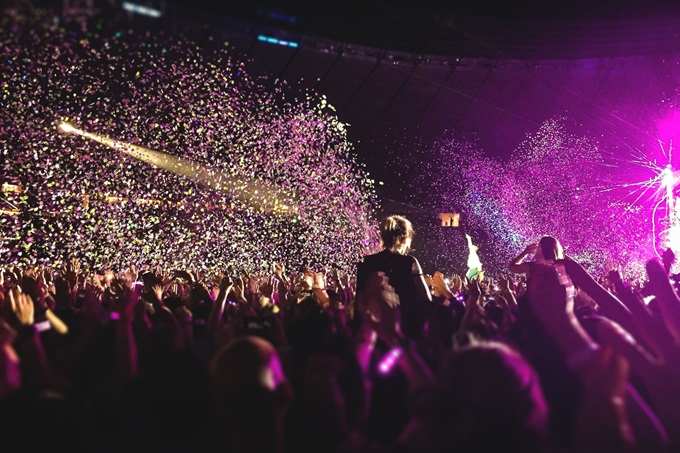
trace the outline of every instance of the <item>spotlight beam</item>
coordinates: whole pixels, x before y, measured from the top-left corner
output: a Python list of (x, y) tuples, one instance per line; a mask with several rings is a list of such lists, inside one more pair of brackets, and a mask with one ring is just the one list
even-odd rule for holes
[(229, 193), (232, 197), (246, 203), (255, 208), (278, 214), (284, 213), (294, 215), (298, 213), (298, 209), (296, 205), (296, 194), (288, 192), (272, 183), (243, 178), (238, 179), (226, 176), (197, 162), (150, 149), (79, 129), (66, 122), (58, 124), (58, 129), (65, 133), (81, 136), (105, 145), (115, 150), (120, 151), (134, 158), (216, 190)]

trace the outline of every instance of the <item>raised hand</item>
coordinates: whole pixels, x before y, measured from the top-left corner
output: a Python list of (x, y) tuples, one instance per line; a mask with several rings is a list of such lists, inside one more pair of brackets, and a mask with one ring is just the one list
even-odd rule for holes
[(539, 245), (539, 243), (537, 242), (529, 244), (525, 247), (524, 252), (526, 254), (534, 254), (537, 252)]
[(350, 277), (349, 273), (345, 272), (344, 272), (340, 274), (340, 282), (343, 286), (348, 287), (350, 284)]
[(78, 281), (78, 275), (81, 266), (79, 260), (75, 259), (76, 258), (71, 258), (66, 264), (63, 273), (64, 277), (68, 282), (72, 290), (76, 288)]
[(17, 333), (4, 319), (0, 318), (0, 363), (2, 363), (2, 367), (0, 367), (0, 399), (21, 387), (21, 373), (20, 362), (16, 351), (13, 346), (17, 336)]
[(289, 294), (290, 296), (289, 289), (289, 280), (282, 280), (277, 277), (275, 279), (276, 281), (277, 303), (281, 308), (287, 308), (289, 304), (288, 303), (290, 299)]
[(566, 360), (572, 357), (581, 357), (584, 351), (595, 349), (595, 343), (582, 327), (574, 313), (573, 286), (570, 282), (563, 267), (561, 268), (537, 263), (535, 267), (527, 289), (527, 302), (530, 310), (559, 346)]
[(626, 402), (628, 390), (629, 362), (622, 356), (609, 347), (604, 347), (595, 351), (580, 369), (578, 374), (583, 385), (583, 393), (581, 405), (576, 421), (574, 451), (587, 453), (607, 451), (628, 452), (638, 451), (645, 449), (643, 445), (636, 446), (633, 430), (630, 424)]
[(261, 295), (270, 300), (273, 300), (276, 291), (276, 287), (278, 280), (273, 276), (269, 276), (267, 280), (260, 285), (259, 288)]
[[(29, 294), (23, 292), (20, 286), (18, 285), (9, 290), (7, 295), (10, 307), (18, 322), (22, 326), (19, 330), (20, 336), (24, 341), (22, 351), (21, 361), (24, 365), (22, 366), (22, 381), (28, 382), (34, 379), (43, 381), (50, 378), (50, 369), (47, 357), (35, 323), (35, 309), (32, 298)], [(24, 376), (23, 371), (27, 371)]]
[(242, 277), (237, 277), (233, 287), (233, 291), (236, 301), (242, 303), (246, 303), (247, 301), (245, 297), (245, 283)]
[(434, 296), (441, 296), (446, 299), (450, 299), (454, 297), (454, 295), (445, 280), (443, 273), (439, 271), (436, 271), (431, 279), (434, 290)]
[(663, 266), (667, 274), (670, 274), (670, 270), (672, 266), (675, 262), (676, 261), (676, 257), (674, 253), (671, 248), (667, 248), (662, 254)]
[(529, 264), (524, 262), (525, 258), (529, 255), (534, 254), (538, 251), (539, 243), (537, 242), (527, 245), (523, 251), (511, 261), (508, 268), (511, 272), (518, 273), (527, 273), (529, 270)]
[(246, 276), (247, 288), (247, 293), (253, 297), (257, 295), (259, 293), (260, 283), (257, 277), (248, 275)]
[(44, 284), (41, 284), (41, 279), (36, 272), (26, 270), (21, 280), (21, 287), (22, 291), (32, 296), (33, 301), (36, 306), (36, 313), (38, 312), (42, 313), (50, 307), (47, 306), (46, 293), (46, 288)]
[(510, 279), (503, 276), (504, 275), (499, 275), (498, 279), (499, 289), (499, 293), (507, 303), (509, 308), (513, 312), (517, 312), (518, 306), (514, 289), (512, 288)]
[(330, 303), (330, 299), (326, 290), (326, 276), (324, 272), (313, 272), (313, 282), (312, 289), (319, 303), (324, 307), (328, 307)]
[[(41, 311), (45, 313), (45, 316), (54, 330), (61, 334), (64, 334), (68, 333), (68, 326), (55, 314), (53, 310), (56, 303), (49, 293), (44, 276), (45, 271), (37, 274), (37, 279), (35, 285), (35, 293), (37, 300), (35, 301)], [(89, 288), (94, 288), (90, 286)]]
[[(432, 378), (432, 371), (415, 349), (409, 346), (409, 342), (402, 334), (399, 305), (399, 298), (383, 272), (372, 272), (367, 278), (365, 295), (360, 299), (365, 299), (364, 310), (362, 320), (361, 335), (366, 337), (367, 341), (358, 351), (372, 348), (373, 338), (372, 331), (391, 348), (389, 353), (391, 360), (395, 361), (404, 373), (409, 383), (409, 391), (414, 393), (430, 383)], [(360, 353), (358, 357), (365, 367), (366, 358)], [(382, 362), (379, 366), (379, 372), (382, 372)]]
[(510, 281), (509, 279), (502, 275), (498, 275), (498, 282), (499, 290), (502, 292), (511, 292), (512, 290), (511, 286)]
[(283, 264), (281, 263), (275, 263), (274, 266), (274, 274), (279, 281), (286, 281), (287, 279), (285, 275), (285, 268)]
[(112, 282), (115, 277), (115, 275), (113, 271), (109, 269), (108, 269), (104, 271), (104, 275), (102, 280), (102, 284), (104, 288), (108, 288), (110, 286)]
[(35, 321), (34, 315), (35, 313), (35, 309), (33, 301), (30, 295), (27, 294), (22, 291), (20, 286), (17, 286), (8, 291), (8, 297), (11, 309), (15, 315), (20, 324), (25, 325), (33, 325)]
[(112, 297), (112, 304), (111, 311), (116, 314), (119, 319), (127, 321), (132, 321), (135, 317), (135, 310), (140, 300), (140, 286), (135, 286), (131, 288), (123, 281), (118, 279), (113, 281), (109, 291)]
[(315, 280), (316, 275), (314, 271), (310, 269), (305, 269), (304, 273), (303, 274), (301, 282), (302, 284), (302, 289), (309, 290), (313, 288)]
[(460, 330), (464, 331), (470, 329), (473, 324), (474, 324), (485, 316), (485, 311), (482, 305), (482, 292), (478, 279), (473, 279), (471, 280), (466, 278), (468, 289), (468, 296), (465, 301), (465, 312), (460, 324)]
[(218, 300), (222, 296), (226, 298), (227, 295), (231, 289), (234, 285), (231, 276), (227, 273), (220, 279), (219, 283), (219, 287)]
[(163, 303), (164, 286), (159, 282), (157, 282), (151, 285), (151, 291), (154, 296), (154, 300), (158, 303), (162, 305)]
[(178, 270), (174, 272), (174, 277), (178, 277), (184, 279), (187, 283), (192, 284), (196, 283), (196, 278), (191, 272), (183, 270)]
[(478, 303), (482, 293), (482, 290), (480, 286), (479, 281), (475, 279), (471, 280), (466, 278), (467, 283), (468, 293), (469, 297), (467, 298), (466, 305), (474, 304)]
[(584, 291), (589, 297), (593, 299), (598, 306), (600, 312), (610, 319), (621, 325), (625, 329), (635, 336), (639, 336), (638, 328), (630, 311), (623, 302), (608, 290), (598, 283), (586, 270), (583, 266), (566, 255), (564, 260), (559, 263), (563, 263), (566, 275), (573, 283), (580, 291)]
[(650, 260), (646, 266), (650, 289), (661, 313), (658, 317), (651, 313), (638, 293), (633, 292), (620, 283), (620, 278), (614, 280), (619, 294), (634, 314), (634, 319), (642, 338), (637, 340), (633, 335), (611, 320), (602, 317), (597, 325), (597, 332), (599, 340), (627, 358), (631, 365), (631, 372), (640, 378), (649, 397), (656, 413), (668, 432), (672, 446), (672, 451), (680, 450), (680, 387), (676, 385), (680, 377), (680, 301), (664, 268), (657, 260)]
[(106, 325), (109, 320), (109, 316), (101, 301), (99, 294), (94, 286), (90, 286), (79, 290), (83, 296), (83, 301), (82, 310), (86, 320), (88, 320), (94, 326), (99, 326)]
[(451, 288), (452, 292), (453, 292), (457, 294), (461, 293), (463, 290), (463, 280), (460, 275), (456, 274), (453, 276), (453, 280)]

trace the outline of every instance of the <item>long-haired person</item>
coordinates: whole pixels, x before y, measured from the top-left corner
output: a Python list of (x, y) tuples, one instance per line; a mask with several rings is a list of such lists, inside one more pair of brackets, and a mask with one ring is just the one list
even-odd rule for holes
[(421, 266), (417, 259), (409, 254), (414, 233), (412, 223), (405, 217), (401, 215), (389, 215), (380, 224), (381, 251), (365, 256), (362, 262), (358, 264), (357, 285), (357, 295), (360, 299), (367, 277), (372, 272), (381, 271), (387, 276), (399, 299), (400, 308), (401, 328), (403, 335), (409, 339), (416, 340), (423, 334), (428, 308), (428, 304), (432, 302), (431, 293), (424, 278)]

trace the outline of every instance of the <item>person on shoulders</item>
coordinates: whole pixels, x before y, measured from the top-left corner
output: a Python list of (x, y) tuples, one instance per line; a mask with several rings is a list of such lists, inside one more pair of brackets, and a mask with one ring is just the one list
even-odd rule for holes
[(357, 265), (357, 297), (360, 298), (365, 289), (367, 276), (372, 272), (383, 272), (399, 298), (402, 331), (407, 338), (414, 340), (419, 339), (423, 332), (429, 304), (432, 302), (432, 294), (425, 280), (421, 266), (418, 260), (409, 254), (414, 233), (412, 223), (405, 217), (401, 215), (390, 215), (383, 220), (380, 226), (381, 250), (376, 253), (365, 256), (362, 262)]

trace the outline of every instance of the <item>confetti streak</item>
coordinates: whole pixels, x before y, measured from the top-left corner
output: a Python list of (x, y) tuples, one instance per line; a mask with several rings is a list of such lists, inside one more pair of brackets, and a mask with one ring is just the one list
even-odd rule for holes
[(294, 215), (299, 213), (294, 201), (295, 195), (288, 194), (272, 184), (265, 184), (254, 181), (240, 181), (217, 174), (213, 170), (193, 161), (176, 157), (170, 154), (157, 151), (117, 140), (97, 134), (86, 132), (74, 127), (68, 123), (63, 122), (59, 124), (58, 129), (66, 133), (73, 133), (106, 145), (113, 149), (123, 152), (139, 160), (179, 175), (218, 191), (224, 191), (262, 211)]

